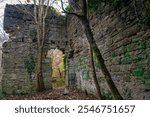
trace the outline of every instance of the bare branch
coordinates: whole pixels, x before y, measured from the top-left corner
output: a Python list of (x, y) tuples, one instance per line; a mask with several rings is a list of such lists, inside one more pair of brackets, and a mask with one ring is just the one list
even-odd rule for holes
[(36, 25), (37, 23), (37, 9), (36, 0), (33, 0), (34, 4), (34, 18)]
[(87, 0), (83, 0), (83, 12), (84, 16), (87, 16)]
[(49, 1), (51, 0), (48, 0), (47, 3), (46, 12), (45, 10), (44, 19), (45, 19), (47, 15), (49, 7)]
[[(27, 10), (27, 9), (20, 0), (17, 1), (21, 4), (21, 6), (24, 8), (22, 9), (16, 6), (17, 9), (23, 12), (32, 16), (33, 17), (34, 17), (32, 13)], [(25, 11), (24, 12), (24, 10), (25, 10)]]
[(66, 11), (64, 8), (63, 1), (61, 0), (61, 3), (62, 9), (64, 12), (64, 13), (77, 16), (77, 17), (81, 17), (82, 16), (75, 13)]

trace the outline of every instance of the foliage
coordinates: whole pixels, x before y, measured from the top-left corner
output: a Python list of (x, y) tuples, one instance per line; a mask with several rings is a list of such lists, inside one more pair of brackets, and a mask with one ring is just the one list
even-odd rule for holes
[(74, 10), (72, 8), (69, 4), (65, 9), (66, 11), (71, 12)]
[(64, 71), (65, 67), (64, 69), (64, 61), (62, 61), (58, 66), (61, 71)]
[(53, 81), (53, 88), (56, 88), (61, 87), (65, 85), (65, 78), (64, 77), (60, 77), (58, 78), (54, 78)]
[(56, 15), (61, 15), (62, 13), (56, 8), (52, 6), (51, 5), (50, 10), (55, 11)]
[(25, 63), (25, 68), (26, 68), (28, 73), (31, 79), (31, 75), (35, 72), (35, 59), (33, 55), (34, 54), (30, 54), (28, 59), (25, 60), (24, 65)]

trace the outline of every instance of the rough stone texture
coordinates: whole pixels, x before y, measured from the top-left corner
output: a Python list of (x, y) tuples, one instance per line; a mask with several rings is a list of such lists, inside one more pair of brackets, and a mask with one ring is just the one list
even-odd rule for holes
[[(2, 65), (3, 68), (2, 73), (3, 74), (2, 79), (2, 89), (3, 93), (8, 94), (23, 94), (30, 93), (35, 91), (35, 88), (36, 80), (34, 76), (34, 71), (30, 74), (28, 70), (31, 65), (35, 66), (36, 46), (36, 34), (34, 22), (34, 18), (30, 15), (27, 13), (23, 11), (25, 11), (24, 6), (31, 14), (33, 11), (33, 5), (24, 5), (22, 8), (22, 5), (6, 5), (5, 11), (4, 22), (4, 28), (7, 33), (9, 33), (9, 41), (8, 41), (3, 44)], [(43, 60), (42, 65), (43, 63), (43, 73), (44, 81), (46, 89), (50, 89), (52, 88), (51, 77), (51, 59), (46, 57), (48, 50), (55, 48), (53, 49), (57, 48), (56, 47), (64, 51), (67, 43), (65, 21), (65, 17), (63, 16), (58, 16), (54, 10), (51, 10), (48, 14), (47, 18), (46, 19), (46, 36), (44, 48)]]
[[(106, 65), (111, 74), (113, 80), (124, 99), (150, 99), (150, 27), (143, 24), (141, 24), (141, 20), (139, 20), (145, 12), (145, 7), (142, 6), (141, 0), (137, 0), (136, 9), (135, 9), (133, 1), (124, 6), (119, 7), (119, 9), (115, 10), (108, 4), (102, 3), (98, 10), (95, 12), (90, 12), (89, 14), (90, 24), (97, 44), (105, 60)], [(24, 61), (29, 59), (29, 57), (32, 53), (35, 57), (36, 52), (35, 50), (36, 44), (34, 34), (35, 36), (35, 26), (33, 20), (33, 18), (17, 9), (15, 5), (7, 5), (5, 11), (4, 27), (6, 32), (10, 34), (10, 40), (3, 44), (2, 66), (3, 68), (2, 87), (4, 92), (8, 94), (17, 93), (28, 93), (34, 91), (35, 84), (34, 73), (30, 77), (25, 66)], [(51, 79), (49, 78), (50, 66), (48, 58), (46, 56), (48, 50), (57, 47), (62, 50), (67, 50), (68, 58), (67, 62), (69, 69), (65, 70), (68, 72), (69, 80), (69, 85), (76, 84), (78, 88), (88, 93), (96, 94), (96, 90), (93, 79), (91, 75), (91, 71), (89, 55), (89, 47), (84, 33), (80, 21), (76, 17), (72, 17), (68, 16), (67, 29), (67, 34), (66, 36), (65, 17), (59, 16), (54, 15), (56, 11), (51, 11), (47, 18), (47, 22), (46, 24), (48, 32), (46, 38), (46, 43), (44, 47), (43, 64), (44, 80), (49, 88), (51, 83)], [(94, 60), (96, 67), (97, 74), (103, 95), (109, 99), (111, 99), (110, 89), (109, 89), (102, 73), (100, 66), (97, 61), (94, 54)], [(31, 5), (24, 6), (33, 12), (33, 6)], [(148, 4), (149, 4), (149, 0), (142, 0)], [(16, 6), (20, 8), (20, 4)], [(67, 46), (67, 36), (68, 38), (68, 44)], [(139, 10), (138, 15), (136, 10)]]
[[(94, 37), (99, 48), (105, 60), (106, 65), (119, 91), (124, 99), (150, 99), (150, 45), (150, 28), (144, 24), (140, 24), (137, 18), (134, 6), (132, 1), (131, 3), (125, 6), (120, 7), (118, 10), (114, 10), (112, 7), (105, 3), (101, 4), (98, 11), (94, 13), (91, 12), (89, 16), (90, 22), (91, 27), (94, 34)], [(82, 29), (82, 26), (79, 20), (75, 17), (68, 17), (68, 36), (70, 44), (70, 48), (73, 52), (73, 55), (71, 59), (71, 66), (74, 66), (74, 70), (70, 70), (69, 74), (76, 74), (77, 84), (78, 88), (83, 89), (81, 90), (86, 91), (89, 93), (96, 93), (94, 82), (93, 84), (93, 79), (91, 76), (91, 69), (90, 64), (88, 43), (85, 35)], [(100, 68), (95, 57), (94, 58), (97, 71), (97, 75), (102, 88), (101, 89), (103, 93), (107, 98), (111, 98), (109, 89), (103, 77), (104, 77), (100, 71)], [(137, 5), (139, 16), (142, 14), (140, 13), (146, 11), (137, 0)], [(72, 67), (69, 68), (72, 69)]]
[(1, 89), (1, 85), (2, 73), (1, 63), (2, 59), (2, 47), (0, 45), (0, 87)]

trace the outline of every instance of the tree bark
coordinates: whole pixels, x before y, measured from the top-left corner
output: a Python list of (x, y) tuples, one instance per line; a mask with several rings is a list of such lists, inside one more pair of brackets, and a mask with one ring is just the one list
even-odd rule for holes
[(36, 88), (37, 92), (41, 92), (45, 90), (44, 82), (43, 79), (42, 64), (43, 47), (44, 43), (43, 45), (44, 40), (43, 42), (44, 38), (44, 37), (43, 33), (44, 35), (43, 31), (44, 31), (42, 27), (43, 27), (41, 20), (40, 18), (38, 25), (37, 23), (37, 53), (36, 60), (37, 58), (36, 65), (36, 74), (35, 72), (36, 78)]
[(42, 52), (43, 54), (42, 50), (43, 52), (42, 48), (38, 48), (37, 54), (37, 58), (36, 69), (36, 74), (35, 72), (36, 76), (36, 88), (37, 92), (41, 92), (45, 90), (44, 81), (43, 80), (42, 67)]
[(93, 52), (91, 47), (90, 46), (90, 51), (91, 65), (92, 73), (94, 81), (96, 88), (98, 96), (99, 99), (103, 100), (104, 98), (101, 93), (100, 86), (98, 82), (98, 79), (97, 79), (95, 67), (93, 57)]
[(104, 60), (96, 43), (94, 39), (93, 34), (90, 27), (89, 22), (89, 21), (86, 16), (79, 16), (77, 17), (81, 20), (84, 30), (85, 34), (90, 45), (96, 56), (101, 67), (102, 72), (104, 75), (108, 85), (113, 95), (114, 99), (119, 99), (119, 100), (123, 99), (115, 85), (112, 79), (111, 80), (111, 76), (104, 62)]

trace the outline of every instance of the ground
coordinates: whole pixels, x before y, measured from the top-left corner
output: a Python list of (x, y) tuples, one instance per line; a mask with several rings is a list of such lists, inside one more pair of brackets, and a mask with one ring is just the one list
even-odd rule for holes
[(63, 94), (64, 90), (63, 88), (56, 88), (50, 91), (46, 91), (44, 92), (27, 95), (15, 96), (14, 95), (7, 97), (6, 97), (2, 99), (11, 100), (96, 100), (97, 98), (95, 96), (87, 94), (88, 93), (84, 93), (74, 88), (69, 88), (69, 93), (70, 94), (66, 95)]

